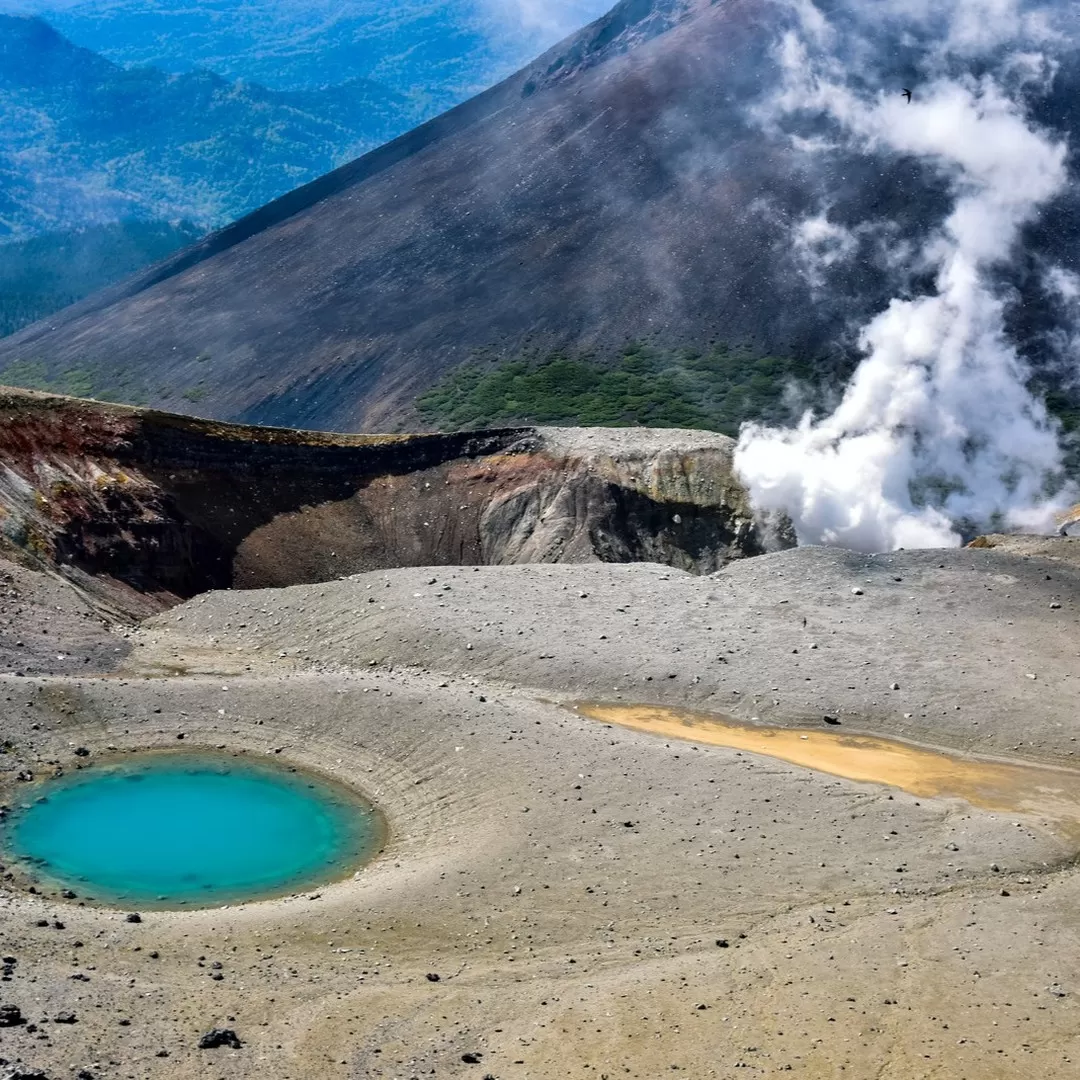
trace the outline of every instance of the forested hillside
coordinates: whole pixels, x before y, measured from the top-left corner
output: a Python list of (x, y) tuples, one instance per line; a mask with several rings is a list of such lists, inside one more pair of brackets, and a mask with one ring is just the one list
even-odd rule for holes
[(127, 221), (82, 229), (48, 233), (26, 240), (0, 244), (0, 338), (142, 268), (165, 257), (199, 237), (201, 231), (190, 223)]
[(190, 220), (205, 228), (221, 225), (358, 155), (419, 119), (409, 102), (379, 84), (361, 79), (319, 91), (271, 91), (253, 83), (237, 83), (205, 70), (173, 75), (151, 67), (124, 68), (69, 42), (42, 20), (0, 15), (0, 237), (19, 238), (50, 230), (77, 228), (127, 219)]

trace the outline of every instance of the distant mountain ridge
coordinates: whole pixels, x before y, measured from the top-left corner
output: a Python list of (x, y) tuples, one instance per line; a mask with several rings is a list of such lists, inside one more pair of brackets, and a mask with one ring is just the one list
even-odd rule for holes
[(283, 0), (198, 0), (43, 0), (0, 0), (0, 11), (6, 4), (42, 15), (68, 37), (119, 63), (155, 66), (171, 72), (205, 67), (229, 78), (250, 81), (278, 90), (322, 88), (363, 76), (427, 106), (426, 117), (459, 102), (515, 71), (545, 48), (607, 10), (604, 0), (547, 0), (542, 4), (502, 0)]
[[(171, 407), (185, 394), (204, 415), (266, 423), (363, 431), (415, 423), (414, 400), (464, 362), (556, 347), (577, 354), (614, 355), (629, 341), (701, 348), (727, 341), (749, 356), (803, 357), (827, 366), (852, 346), (852, 331), (886, 303), (896, 285), (877, 238), (853, 232), (851, 256), (822, 266), (818, 279), (802, 274), (790, 227), (825, 207), (838, 229), (885, 220), (893, 248), (919, 241), (950, 205), (942, 176), (918, 159), (842, 148), (815, 157), (800, 150), (795, 138), (755, 121), (752, 109), (779, 80), (775, 48), (792, 16), (790, 5), (766, 0), (627, 0), (491, 90), (268, 205), (154, 268), (0, 344), (0, 372), (30, 369), (52, 379), (77, 366), (93, 373), (99, 389), (140, 384), (143, 402)], [(1036, 269), (1046, 263), (1075, 267), (1080, 225), (1080, 193), (1074, 183), (1026, 234), (1024, 256), (1002, 271), (1001, 286), (1021, 299), (1010, 308), (1017, 337), (1037, 343), (1048, 327)], [(1062, 62), (1050, 93), (1034, 105), (1035, 118), (1068, 134), (1080, 130), (1080, 69), (1074, 54)], [(902, 48), (887, 54), (875, 81), (905, 86), (912, 59)], [(791, 120), (803, 140), (822, 137), (821, 120), (813, 115)]]
[(408, 122), (408, 102), (382, 87), (360, 79), (329, 91), (274, 92), (253, 84), (234, 83), (205, 70), (175, 76), (150, 68), (122, 68), (89, 51), (73, 45), (41, 19), (0, 15), (0, 237), (18, 237), (52, 229), (78, 227), (128, 218), (167, 219), (186, 218), (205, 227), (222, 224), (375, 145)]

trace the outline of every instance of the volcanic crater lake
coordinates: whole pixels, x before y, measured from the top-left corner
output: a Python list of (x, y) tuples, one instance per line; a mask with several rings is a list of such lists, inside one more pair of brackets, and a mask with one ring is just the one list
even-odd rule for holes
[(0, 848), (42, 886), (66, 889), (94, 902), (164, 908), (212, 906), (285, 894), (344, 877), (380, 850), (385, 837), (384, 821), (376, 809), (353, 790), (310, 774), (225, 755), (146, 753), (120, 763), (92, 766), (40, 784), (29, 802), (17, 805), (0, 827)]

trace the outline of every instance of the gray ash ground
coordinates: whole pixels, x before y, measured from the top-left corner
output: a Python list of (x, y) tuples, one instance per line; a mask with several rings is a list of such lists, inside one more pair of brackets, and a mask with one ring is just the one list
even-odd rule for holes
[(31, 675), (46, 674), (69, 675), (98, 673), (113, 669), (131, 651), (122, 627), (117, 634), (109, 629), (116, 624), (80, 596), (73, 587), (56, 577), (32, 571), (0, 558), (0, 673)]
[[(999, 813), (798, 768), (773, 759), (610, 727), (574, 713), (573, 701), (648, 702), (720, 712), (765, 723), (869, 732), (959, 751), (1071, 766), (1080, 743), (1080, 572), (1069, 541), (1028, 556), (999, 549), (861, 555), (809, 548), (744, 561), (701, 579), (651, 564), (387, 570), (325, 585), (205, 595), (130, 630), (131, 653), (111, 675), (0, 676), (0, 703), (12, 749), (0, 757), (4, 799), (26, 797), (17, 772), (79, 767), (78, 746), (98, 755), (151, 746), (210, 746), (295, 762), (358, 784), (388, 813), (392, 835), (383, 856), (351, 880), (287, 899), (202, 912), (145, 912), (142, 919), (4, 883), (0, 915), (6, 965), (0, 1004), (16, 1006), (28, 1023), (0, 1029), (0, 1057), (54, 1077), (276, 1077), (744, 1077), (782, 1072), (809, 1077), (1074, 1077), (1080, 1052), (1077, 840), (1030, 813)], [(242, 1046), (198, 1047), (212, 1028), (234, 1030)]]

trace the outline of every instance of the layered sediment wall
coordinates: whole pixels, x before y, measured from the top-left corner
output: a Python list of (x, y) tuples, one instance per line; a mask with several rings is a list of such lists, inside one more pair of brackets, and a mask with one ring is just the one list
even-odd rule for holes
[(730, 560), (794, 542), (783, 530), (766, 530), (753, 519), (745, 493), (731, 473), (731, 440), (717, 434), (688, 431), (514, 428), (448, 434), (350, 435), (243, 426), (6, 388), (0, 392), (0, 549), (28, 565), (53, 569), (122, 603), (166, 604), (211, 588), (279, 586), (328, 580), (364, 570), (413, 565), (650, 560), (707, 573)]

